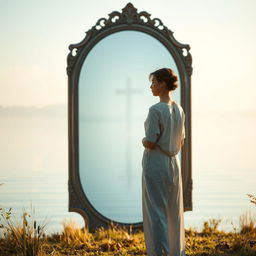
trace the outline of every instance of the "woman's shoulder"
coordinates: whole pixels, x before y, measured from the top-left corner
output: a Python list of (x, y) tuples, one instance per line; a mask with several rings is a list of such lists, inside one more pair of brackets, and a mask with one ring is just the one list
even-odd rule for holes
[[(156, 112), (161, 112), (166, 111), (168, 105), (163, 102), (158, 102), (154, 104), (149, 107), (149, 111)], [(185, 115), (184, 111), (181, 105), (175, 101), (174, 103), (179, 110), (179, 112), (183, 115)]]
[(179, 112), (183, 119), (184, 117), (185, 119), (185, 113), (182, 106), (180, 104), (176, 103), (177, 109), (178, 107)]
[(184, 112), (183, 108), (180, 104), (176, 103), (177, 107), (179, 108), (180, 112), (184, 113)]
[[(169, 105), (164, 102), (158, 102), (150, 106), (150, 110), (152, 107), (152, 109), (156, 109), (160, 110), (163, 109), (167, 109), (165, 108)], [(173, 105), (176, 104), (179, 109), (183, 109), (182, 108), (175, 100)]]
[(163, 102), (158, 102), (154, 104), (149, 107), (149, 110), (152, 111), (160, 111), (164, 108), (164, 104), (160, 104)]

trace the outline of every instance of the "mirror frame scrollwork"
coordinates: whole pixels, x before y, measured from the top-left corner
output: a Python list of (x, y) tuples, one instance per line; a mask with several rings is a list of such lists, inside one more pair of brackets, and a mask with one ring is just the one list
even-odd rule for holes
[(92, 48), (102, 39), (113, 33), (127, 30), (140, 31), (148, 34), (161, 42), (168, 50), (174, 59), (178, 69), (180, 77), (181, 93), (181, 104), (186, 115), (185, 130), (186, 128), (186, 137), (181, 156), (181, 166), (183, 185), (184, 211), (192, 211), (192, 173), (191, 150), (192, 146), (191, 139), (191, 86), (192, 64), (192, 57), (189, 51), (191, 47), (187, 44), (179, 43), (173, 36), (173, 32), (166, 27), (159, 18), (150, 18), (151, 15), (145, 11), (140, 12), (129, 2), (122, 10), (122, 12), (114, 11), (110, 13), (108, 19), (104, 18), (100, 18), (92, 28), (87, 31), (84, 39), (80, 42), (76, 44), (69, 44), (70, 51), (67, 57), (67, 65), (66, 69), (68, 77), (68, 138), (69, 168), (68, 191), (69, 193), (68, 212), (76, 212), (82, 215), (85, 222), (85, 226), (90, 230), (94, 230), (99, 227), (107, 227), (113, 224), (128, 228), (132, 226), (132, 230), (143, 229), (143, 222), (133, 223), (125, 223), (117, 222), (106, 217), (97, 211), (89, 201), (82, 188), (79, 173), (79, 144), (78, 101), (78, 87), (79, 77), (82, 65), (86, 57)]

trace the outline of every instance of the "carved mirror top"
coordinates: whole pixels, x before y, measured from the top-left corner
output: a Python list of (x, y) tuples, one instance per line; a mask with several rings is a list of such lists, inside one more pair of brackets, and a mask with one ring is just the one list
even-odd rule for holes
[[(92, 28), (87, 31), (84, 39), (80, 42), (76, 44), (70, 44), (69, 47), (70, 52), (67, 58), (68, 65), (66, 70), (68, 75), (72, 75), (71, 74), (72, 69), (78, 58), (81, 53), (83, 46), (87, 44), (89, 40), (96, 37), (100, 34), (107, 32), (112, 28), (115, 27), (115, 28), (120, 27), (115, 31), (122, 30), (129, 28), (144, 31), (146, 27), (150, 28), (148, 32), (153, 30), (161, 34), (171, 42), (175, 47), (182, 57), (187, 71), (190, 77), (192, 73), (192, 57), (189, 51), (191, 47), (187, 44), (183, 44), (178, 42), (174, 37), (172, 31), (167, 28), (159, 18), (155, 18), (151, 19), (151, 14), (145, 11), (137, 12), (137, 8), (132, 5), (132, 3), (128, 3), (122, 10), (122, 12), (114, 11), (110, 13), (108, 19), (104, 18), (100, 18)], [(125, 23), (126, 28), (121, 27)], [(139, 25), (144, 25), (140, 27)]]

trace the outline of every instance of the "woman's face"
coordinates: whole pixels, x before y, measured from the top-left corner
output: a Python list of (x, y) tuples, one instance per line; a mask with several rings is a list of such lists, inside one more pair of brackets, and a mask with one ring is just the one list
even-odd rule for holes
[(152, 92), (154, 96), (158, 96), (163, 94), (166, 90), (166, 86), (164, 82), (158, 82), (154, 76), (152, 76), (151, 85), (150, 87)]

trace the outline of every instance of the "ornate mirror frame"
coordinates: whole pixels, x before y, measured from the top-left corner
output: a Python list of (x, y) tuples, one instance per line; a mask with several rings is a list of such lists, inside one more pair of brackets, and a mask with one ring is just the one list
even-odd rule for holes
[(138, 31), (146, 33), (158, 40), (166, 47), (172, 56), (177, 66), (180, 76), (181, 104), (186, 115), (185, 130), (186, 128), (186, 137), (181, 156), (181, 167), (183, 184), (184, 206), (184, 211), (192, 211), (192, 173), (191, 150), (192, 146), (191, 139), (191, 86), (192, 64), (192, 57), (189, 51), (191, 47), (187, 44), (180, 44), (173, 36), (173, 32), (168, 29), (159, 18), (150, 19), (151, 14), (144, 11), (140, 12), (129, 2), (121, 12), (115, 11), (109, 14), (109, 18), (100, 18), (94, 26), (86, 32), (85, 38), (80, 43), (68, 45), (70, 51), (67, 57), (68, 93), (68, 137), (69, 159), (69, 178), (68, 182), (69, 202), (68, 212), (76, 212), (82, 215), (84, 219), (86, 227), (90, 230), (94, 230), (99, 227), (107, 227), (113, 224), (128, 228), (132, 228), (134, 230), (143, 228), (143, 222), (133, 223), (123, 223), (112, 220), (104, 216), (97, 211), (89, 201), (82, 188), (79, 173), (79, 133), (78, 129), (79, 125), (78, 114), (78, 87), (79, 77), (82, 65), (86, 57), (92, 48), (102, 39), (113, 33), (128, 30)]

